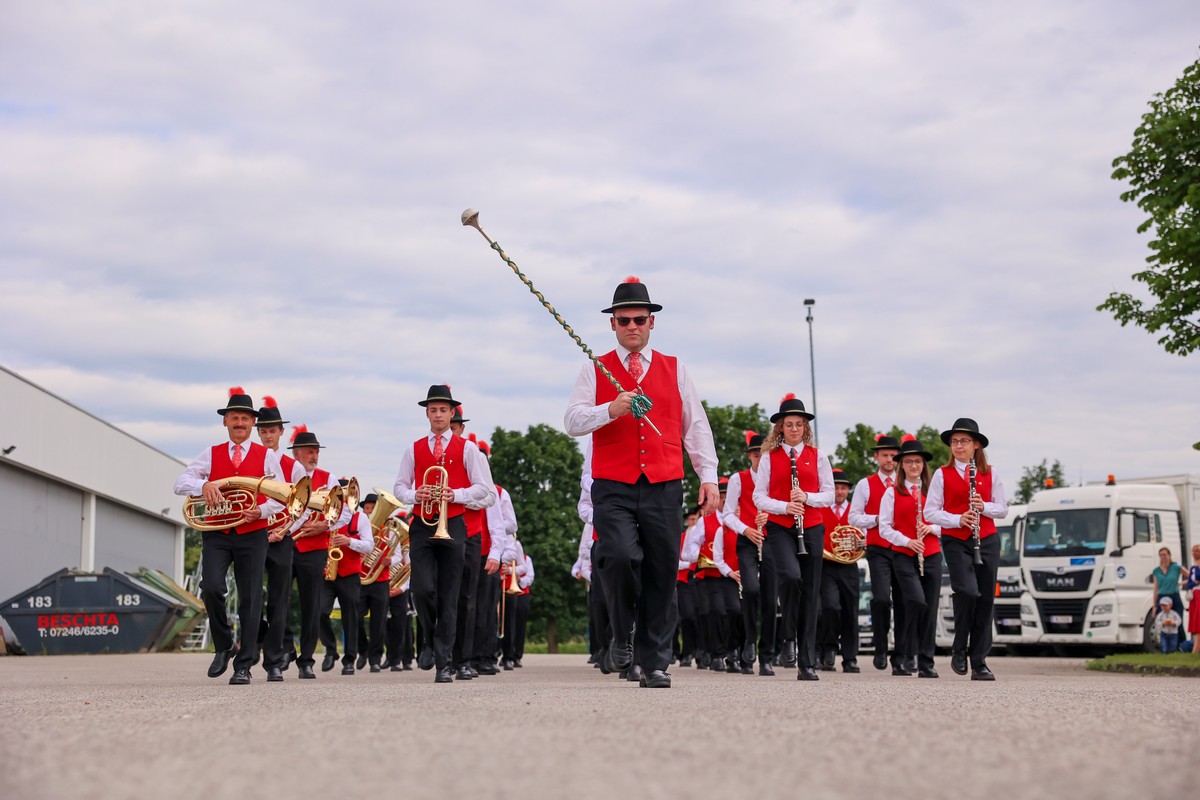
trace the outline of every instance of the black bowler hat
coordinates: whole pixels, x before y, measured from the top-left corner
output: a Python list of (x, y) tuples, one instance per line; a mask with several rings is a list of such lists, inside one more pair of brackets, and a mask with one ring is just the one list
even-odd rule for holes
[(629, 276), (615, 288), (612, 305), (600, 313), (610, 314), (621, 308), (647, 308), (651, 314), (662, 309), (662, 306), (651, 302), (647, 287), (635, 276)]
[(230, 411), (241, 411), (249, 413), (257, 418), (259, 412), (254, 406), (252, 400), (242, 387), (237, 386), (229, 388), (229, 398), (226, 408), (216, 410), (219, 415), (223, 416)]
[(832, 471), (834, 484), (843, 484), (849, 486), (853, 485), (846, 475), (843, 469), (837, 468), (833, 468)]
[(288, 449), (293, 449), (301, 447), (311, 447), (322, 448), (315, 434), (308, 431), (306, 425), (298, 425), (293, 430), (291, 441)]
[(263, 396), (263, 407), (258, 410), (256, 427), (264, 427), (274, 425), (281, 425), (290, 424), (290, 421), (283, 420), (274, 398), (270, 396)]
[(795, 394), (789, 393), (782, 398), (778, 412), (770, 417), (770, 422), (773, 424), (785, 417), (791, 415), (798, 415), (808, 420), (815, 419), (814, 415), (806, 412), (805, 407), (802, 401), (796, 398)]
[(896, 437), (880, 433), (876, 435), (875, 440), (876, 444), (873, 448), (874, 453), (883, 450), (899, 450), (901, 446)]
[(451, 394), (451, 387), (448, 385), (431, 385), (428, 390), (426, 400), (417, 402), (419, 406), (425, 407), (431, 402), (445, 402), (450, 404), (453, 408), (459, 405), (458, 401), (454, 400)]
[(729, 481), (729, 476), (721, 476), (718, 480), (718, 485), (719, 491), (726, 491), (728, 487)]
[(367, 503), (378, 503), (378, 496), (375, 492), (371, 492), (366, 495), (360, 502), (360, 506)]
[(900, 452), (897, 461), (902, 460), (905, 456), (912, 455), (919, 455), (927, 462), (931, 461), (933, 457), (932, 453), (926, 451), (918, 440), (910, 434), (906, 434), (899, 448)]
[(455, 407), (450, 421), (453, 422), (464, 423), (470, 421), (469, 419), (464, 419), (462, 415), (462, 405), (456, 405)]
[(988, 446), (988, 438), (979, 431), (979, 427), (975, 420), (968, 418), (959, 418), (949, 430), (943, 431), (940, 435), (943, 442), (948, 445), (952, 434), (955, 432), (964, 432), (969, 434), (978, 441), (981, 446), (985, 448)]
[(746, 431), (745, 435), (747, 447), (747, 452), (760, 451), (765, 438), (764, 435), (750, 431)]

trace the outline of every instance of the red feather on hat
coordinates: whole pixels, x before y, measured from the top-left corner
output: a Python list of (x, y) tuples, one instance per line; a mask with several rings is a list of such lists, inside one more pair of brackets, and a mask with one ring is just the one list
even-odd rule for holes
[(452, 391), (452, 387), (448, 384), (444, 384), (448, 391)]
[(780, 403), (781, 405), (785, 402), (796, 399), (796, 395), (793, 393), (788, 393), (781, 399)]
[(240, 386), (229, 387), (229, 395), (231, 399), (235, 395), (246, 394), (245, 390)]
[(309, 432), (305, 424), (301, 424), (294, 427), (290, 439), (290, 443), (294, 444), (298, 434)]
[(905, 433), (901, 439), (901, 443), (913, 441), (917, 441), (915, 436), (911, 434)]
[(489, 456), (491, 455), (490, 450), (489, 444), (485, 441), (480, 441), (478, 444), (479, 449), (484, 453)]
[(633, 275), (628, 275), (622, 283), (641, 283), (640, 278)]
[(758, 434), (754, 431), (750, 431), (748, 430), (743, 433), (748, 447), (753, 437)]
[(874, 441), (878, 442), (879, 441), (883, 438), (884, 434), (881, 432), (875, 435), (874, 440)]
[(264, 407), (269, 408), (273, 408), (277, 407), (276, 401), (273, 397), (269, 396), (263, 396), (263, 403)]
[(476, 434), (472, 433), (469, 433), (467, 437), (469, 441), (478, 444)]

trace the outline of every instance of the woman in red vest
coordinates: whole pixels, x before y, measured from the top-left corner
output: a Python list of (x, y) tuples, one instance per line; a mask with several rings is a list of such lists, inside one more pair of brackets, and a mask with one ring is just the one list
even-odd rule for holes
[[(820, 598), (824, 519), (821, 509), (832, 505), (835, 495), (832, 470), (827, 457), (814, 446), (810, 422), (814, 417), (792, 393), (782, 399), (779, 411), (770, 418), (774, 426), (763, 445), (763, 454), (755, 478), (754, 500), (758, 508), (768, 513), (765, 546), (771, 548), (779, 579), (779, 590), (783, 613), (781, 635), (785, 642), (796, 642), (799, 680), (817, 680), (816, 632)], [(798, 554), (799, 536), (803, 536), (806, 554)]]
[(911, 675), (910, 661), (916, 659), (919, 678), (938, 678), (934, 663), (937, 612), (941, 586), (942, 566), (939, 526), (929, 524), (922, 511), (931, 480), (928, 462), (932, 457), (913, 436), (906, 434), (900, 448), (901, 479), (885, 492), (878, 514), (880, 534), (892, 545), (894, 571), (899, 584), (900, 595), (897, 600), (905, 605), (904, 626), (895, 633), (899, 666), (893, 670), (893, 675)]
[[(989, 464), (985, 452), (988, 442), (973, 419), (959, 418), (950, 429), (941, 433), (942, 440), (950, 446), (951, 460), (932, 476), (925, 511), (926, 520), (942, 527), (942, 544), (953, 593), (955, 632), (951, 661), (952, 668), (958, 675), (966, 674), (969, 660), (972, 680), (995, 680), (985, 661), (993, 640), (993, 609), (1000, 549), (994, 520), (1004, 518), (1008, 512), (1007, 499), (999, 477)], [(977, 524), (979, 533), (979, 553), (982, 563), (974, 564), (973, 528)], [(975, 472), (975, 495), (970, 490), (972, 464)]]

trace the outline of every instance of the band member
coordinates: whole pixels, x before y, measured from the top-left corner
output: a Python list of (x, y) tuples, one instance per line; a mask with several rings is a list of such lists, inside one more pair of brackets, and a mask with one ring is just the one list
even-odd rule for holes
[[(384, 653), (386, 624), (388, 616), (390, 572), (390, 565), (382, 567), (375, 581), (361, 585), (357, 607), (358, 649), (356, 668), (361, 669), (369, 664), (370, 673), (380, 672)], [(378, 501), (377, 493), (368, 493), (358, 507), (361, 514), (369, 521)], [(378, 534), (386, 539), (386, 530)], [(366, 573), (365, 567), (361, 572), (365, 579)]]
[[(358, 652), (360, 611), (359, 604), (362, 593), (361, 576), (362, 558), (373, 549), (374, 539), (368, 517), (360, 510), (352, 511), (349, 523), (331, 533), (329, 544), (330, 552), (339, 547), (343, 557), (337, 561), (335, 579), (324, 581), (319, 629), (320, 640), (326, 650), (321, 670), (329, 671), (337, 664), (337, 639), (332, 626), (331, 617), (335, 601), (341, 611), (341, 626), (344, 649), (342, 675), (354, 675)], [(342, 478), (339, 483), (344, 490), (349, 482)]]
[(893, 675), (912, 675), (907, 665), (915, 658), (920, 678), (938, 678), (934, 663), (936, 643), (936, 618), (941, 587), (942, 567), (939, 525), (929, 525), (922, 512), (931, 481), (928, 463), (932, 457), (913, 436), (907, 434), (901, 443), (899, 460), (901, 475), (895, 486), (885, 493), (878, 515), (881, 535), (892, 544), (893, 562), (900, 589), (899, 599), (906, 609), (904, 627), (896, 632), (897, 649), (901, 656), (902, 669), (893, 669)]
[[(503, 670), (510, 671), (515, 668), (521, 668), (527, 621), (530, 604), (530, 587), (535, 577), (532, 560), (524, 551), (521, 541), (514, 539), (510, 545), (510, 550), (506, 551), (506, 562), (502, 569), (502, 575), (507, 576), (516, 575), (516, 587), (520, 591), (501, 599), (509, 604), (506, 613), (506, 633), (503, 643)], [(506, 587), (511, 578), (505, 577)]]
[[(850, 524), (866, 532), (866, 557), (870, 577), (872, 597), (871, 602), (872, 636), (874, 652), (873, 665), (877, 670), (885, 669), (888, 662), (888, 645), (893, 605), (893, 592), (898, 590), (893, 568), (892, 548), (890, 543), (880, 535), (878, 525), (878, 512), (884, 493), (894, 485), (896, 474), (896, 458), (899, 452), (899, 441), (894, 437), (881, 434), (877, 435), (873, 454), (879, 468), (876, 473), (860, 480), (854, 489), (849, 519)], [(897, 631), (904, 626), (904, 608), (898, 603), (895, 608)], [(893, 653), (893, 668), (903, 669), (907, 665), (899, 664)]]
[(703, 655), (697, 644), (698, 640), (697, 633), (698, 624), (697, 603), (695, 597), (695, 586), (691, 581), (691, 576), (695, 566), (695, 557), (685, 560), (682, 555), (688, 532), (695, 524), (699, 516), (699, 505), (686, 509), (684, 524), (680, 537), (680, 556), (677, 566), (677, 581), (676, 586), (678, 610), (678, 623), (680, 647), (679, 662), (681, 667), (691, 666), (694, 657), (698, 668), (704, 668), (710, 665), (704, 662)]
[[(752, 664), (741, 662), (740, 654), (745, 638), (745, 633), (741, 626), (742, 618), (742, 603), (741, 590), (742, 574), (736, 545), (741, 535), (720, 524), (712, 539), (712, 560), (720, 576), (705, 578), (716, 596), (713, 602), (717, 615), (715, 630), (717, 639), (725, 656), (725, 667), (727, 672), (741, 672), (745, 674), (754, 674)], [(727, 491), (730, 480), (723, 477), (719, 483), (721, 510), (727, 505)], [(720, 518), (720, 513), (716, 512), (711, 517)]]
[(695, 607), (697, 667), (723, 672), (727, 669), (721, 622), (725, 614), (722, 597), (714, 581), (721, 577), (713, 559), (713, 545), (721, 530), (718, 514), (714, 513), (696, 519), (686, 533), (680, 556), (680, 561), (696, 564), (688, 582)]
[[(482, 553), (480, 557), (482, 565), (478, 572), (476, 607), (476, 619), (470, 652), (472, 670), (477, 674), (496, 675), (499, 671), (495, 663), (498, 648), (498, 605), (500, 598), (500, 577), (499, 568), (502, 555), (509, 542), (515, 537), (518, 525), (509, 492), (496, 484), (496, 502), (485, 510), (485, 523), (481, 537)], [(491, 449), (487, 442), (479, 442), (478, 447), (490, 462)]]
[[(391, 671), (411, 671), (414, 657), (414, 644), (413, 617), (415, 613), (411, 603), (410, 580), (407, 576), (398, 582), (399, 574), (409, 563), (407, 548), (402, 548), (392, 553), (389, 569), (389, 586), (387, 634), (387, 662)], [(405, 514), (396, 514), (402, 518)]]
[[(564, 420), (566, 432), (573, 436), (593, 435), (592, 488), (595, 528), (601, 532), (593, 562), (603, 582), (614, 632), (607, 656), (610, 668), (623, 671), (636, 661), (644, 669), (642, 687), (669, 688), (672, 680), (666, 670), (671, 659), (671, 642), (677, 619), (675, 584), (678, 559), (678, 513), (682, 504), (683, 450), (687, 451), (701, 483), (699, 499), (703, 515), (712, 512), (718, 503), (716, 454), (711, 430), (698, 394), (684, 366), (677, 359), (647, 348), (660, 306), (651, 302), (646, 286), (632, 276), (616, 287), (611, 306), (604, 308), (617, 339), (617, 348), (598, 359), (624, 389), (619, 392), (595, 364), (587, 364), (579, 372)], [(653, 408), (642, 418), (634, 414), (634, 397), (643, 393), (653, 400)]]
[[(266, 565), (265, 617), (260, 626), (259, 638), (263, 651), (263, 665), (269, 682), (282, 681), (290, 656), (294, 659), (294, 649), (287, 635), (293, 565), (294, 543), (285, 526), (273, 533), (269, 532)], [(305, 469), (290, 456), (278, 453), (284, 425), (290, 423), (284, 420), (274, 398), (266, 395), (258, 414), (255, 427), (260, 441), (265, 447), (278, 455), (282, 470), (280, 479), (294, 484), (305, 476)]]
[(722, 524), (737, 534), (735, 554), (739, 569), (742, 592), (742, 623), (745, 634), (739, 653), (743, 673), (759, 658), (759, 675), (774, 676), (771, 661), (775, 654), (777, 592), (776, 571), (770, 548), (764, 547), (765, 531), (759, 531), (757, 518), (759, 513), (753, 501), (754, 475), (762, 456), (763, 435), (748, 430), (745, 434), (749, 467), (730, 476), (723, 508)]
[[(235, 527), (202, 533), (202, 569), (201, 596), (207, 612), (215, 653), (207, 674), (213, 678), (223, 675), (232, 659), (235, 668), (230, 684), (242, 685), (251, 683), (250, 669), (258, 660), (258, 630), (262, 613), (263, 580), (268, 544), (266, 531), (268, 517), (283, 510), (283, 504), (259, 495), (257, 505), (248, 510), (242, 523)], [(207, 507), (219, 506), (223, 498), (216, 482), (225, 478), (237, 476), (258, 478), (284, 475), (278, 456), (260, 444), (248, 442), (258, 414), (250, 398), (241, 387), (231, 387), (226, 408), (217, 410), (228, 433), (228, 440), (203, 451), (187, 467), (173, 485), (174, 494), (184, 496), (203, 496)], [(242, 624), (240, 648), (236, 645), (226, 611), (226, 573), (232, 563), (238, 594), (238, 613)]]
[[(933, 474), (925, 507), (925, 519), (942, 528), (942, 545), (951, 583), (956, 635), (952, 646), (951, 667), (958, 675), (966, 674), (969, 658), (972, 680), (990, 681), (995, 679), (985, 660), (993, 642), (993, 611), (1000, 545), (994, 520), (1007, 516), (1008, 505), (1002, 481), (988, 462), (985, 450), (989, 442), (973, 419), (959, 417), (950, 429), (941, 433), (942, 440), (950, 446), (951, 457), (948, 463)], [(974, 492), (971, 486), (972, 471), (974, 475)], [(972, 533), (976, 528), (979, 534), (976, 540)]]
[[(858, 673), (857, 657), (859, 646), (858, 612), (860, 593), (859, 567), (857, 563), (846, 564), (826, 559), (822, 569), (821, 603), (822, 609), (819, 630), (819, 645), (822, 655), (821, 669), (833, 672), (836, 652), (841, 649), (843, 673)], [(850, 482), (842, 469), (832, 469), (835, 489), (834, 506), (825, 509), (825, 551), (832, 552), (831, 534), (837, 527), (849, 525), (850, 504), (848, 500)]]
[[(431, 432), (404, 449), (394, 489), (396, 497), (405, 504), (423, 506), (410, 522), (410, 553), (414, 604), (427, 641), (422, 643), (418, 664), (422, 669), (436, 668), (435, 683), (449, 683), (454, 679), (453, 654), (467, 534), (464, 513), (468, 504), (477, 508), (485, 508), (493, 503), (494, 486), (485, 460), (474, 443), (450, 433), (449, 425), (456, 402), (446, 384), (429, 386), (426, 399), (417, 403), (425, 409)], [(450, 539), (435, 538), (439, 522), (444, 522)], [(443, 486), (435, 466), (445, 468), (447, 475)], [(440, 520), (444, 503), (446, 519)]]
[[(784, 639), (798, 641), (798, 680), (817, 680), (816, 626), (819, 608), (824, 536), (824, 518), (821, 509), (832, 504), (834, 497), (833, 477), (828, 458), (814, 446), (810, 422), (814, 417), (792, 393), (782, 399), (779, 411), (770, 418), (774, 426), (763, 445), (763, 454), (755, 478), (754, 500), (759, 509), (768, 513), (766, 546), (771, 547), (780, 581), (780, 592), (784, 613), (782, 622)], [(801, 537), (806, 551), (803, 555), (798, 553)]]
[[(468, 503), (463, 514), (467, 532), (467, 537), (464, 547), (464, 560), (457, 615), (457, 627), (453, 652), (454, 664), (457, 680), (470, 680), (480, 675), (472, 666), (477, 610), (477, 598), (480, 575), (487, 560), (483, 555), (483, 542), (487, 524), (485, 508)], [(465, 421), (459, 405), (451, 419), (451, 432), (461, 439)], [(485, 456), (480, 459), (487, 471), (487, 481), (492, 490), (488, 507), (496, 503), (495, 488)], [(474, 434), (470, 434), (467, 438), (478, 447)], [(498, 561), (491, 567), (498, 571), (499, 565)]]
[[(295, 544), (293, 563), (300, 608), (300, 654), (296, 661), (300, 679), (316, 678), (313, 671), (314, 655), (320, 632), (320, 621), (325, 589), (324, 575), (330, 543), (330, 526), (318, 511), (310, 511), (307, 516), (301, 516), (291, 531)], [(311, 479), (313, 492), (336, 489), (340, 483), (327, 471), (318, 467), (322, 447), (316, 435), (303, 425), (294, 427), (289, 449)], [(349, 523), (352, 514), (349, 504), (344, 504), (340, 515), (332, 527), (339, 529)], [(336, 659), (336, 653), (331, 661), (328, 654), (322, 669), (331, 669)]]

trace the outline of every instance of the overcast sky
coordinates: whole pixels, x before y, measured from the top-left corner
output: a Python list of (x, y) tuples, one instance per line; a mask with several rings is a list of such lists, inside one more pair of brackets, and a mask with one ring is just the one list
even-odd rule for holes
[(681, 357), (709, 403), (775, 406), (786, 391), (810, 401), (809, 344), (802, 299), (814, 298), (818, 433), (830, 451), (853, 424), (948, 427), (957, 416), (973, 416), (993, 442), (988, 454), (1013, 487), (1023, 465), (1060, 458), (1071, 480), (1200, 471), (1197, 357), (1167, 356), (1151, 336), (1093, 309), (1114, 289), (1132, 290), (1149, 241), (1110, 173), (1150, 101), (1200, 55), (1200, 7), (1193, 0), (967, 3), (945, 2), (475, 2), (11, 2), (0, 10), (0, 363), (184, 461), (222, 437), (216, 410), (233, 384), (277, 397), (287, 419), (308, 424), (326, 445), (321, 466), (390, 488), (402, 448), (427, 430), (418, 402), (432, 383), (450, 382), (478, 434), (545, 423), (558, 427), (583, 355), (475, 232), (458, 224), (463, 208), (479, 208), (482, 224), (598, 354), (613, 347), (603, 309), (626, 274), (638, 274), (661, 305), (651, 345)]

